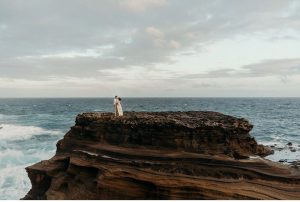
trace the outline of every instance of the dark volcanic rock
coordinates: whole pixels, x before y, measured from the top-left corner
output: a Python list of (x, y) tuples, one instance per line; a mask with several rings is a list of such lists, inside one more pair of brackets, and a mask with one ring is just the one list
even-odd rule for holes
[(189, 151), (193, 151), (199, 153), (208, 153), (221, 154), (226, 153), (227, 155), (241, 157), (252, 155), (256, 155), (265, 156), (271, 154), (272, 150), (256, 143), (255, 139), (250, 136), (249, 132), (253, 127), (246, 119), (239, 119), (214, 112), (173, 112), (141, 113), (128, 112), (124, 118), (115, 117), (110, 113), (85, 113), (76, 117), (76, 125), (71, 129), (87, 139), (99, 142), (104, 142), (113, 145), (135, 145), (151, 147), (156, 147), (166, 149), (173, 149)]
[(286, 159), (281, 159), (277, 162), (285, 163), (283, 162), (288, 162), (288, 160)]
[(273, 152), (270, 148), (258, 144), (248, 133), (253, 127), (246, 119), (240, 119), (214, 112), (159, 112), (155, 113), (137, 112), (127, 112), (124, 117), (116, 117), (111, 113), (85, 113), (77, 116), (76, 123), (61, 141), (57, 142), (57, 154), (49, 160), (41, 162), (26, 168), (32, 183), (32, 189), (23, 199), (300, 199), (300, 175), (299, 170), (259, 158), (248, 158), (255, 155), (264, 156)]
[(295, 161), (291, 162), (291, 165), (296, 166), (298, 168), (300, 165), (300, 160)]

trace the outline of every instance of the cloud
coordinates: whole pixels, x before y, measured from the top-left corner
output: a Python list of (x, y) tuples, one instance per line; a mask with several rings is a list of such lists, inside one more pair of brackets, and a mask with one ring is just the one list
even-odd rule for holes
[(171, 40), (170, 42), (170, 46), (173, 48), (177, 49), (180, 48), (181, 44), (178, 42), (174, 40)]
[(164, 38), (164, 33), (158, 29), (154, 27), (147, 27), (146, 29), (146, 33), (150, 34), (149, 35), (154, 37), (155, 38), (161, 39)]
[(207, 73), (185, 74), (179, 77), (179, 79), (188, 79), (211, 78), (236, 78), (259, 77), (264, 77), (273, 76), (280, 77), (283, 82), (287, 82), (287, 77), (289, 76), (300, 75), (300, 58), (295, 58), (293, 59), (275, 59), (262, 61), (258, 63), (245, 65), (240, 68), (236, 69), (231, 68), (221, 69), (205, 72)]
[(165, 0), (138, 0), (140, 1), (132, 0), (120, 0), (119, 3), (121, 7), (124, 7), (130, 11), (135, 12), (143, 12), (148, 9), (153, 9), (157, 7), (161, 7), (167, 5), (167, 1)]
[(245, 75), (254, 76), (254, 77), (261, 76), (268, 76), (272, 75), (281, 76), (286, 76), (300, 74), (300, 58), (295, 58), (297, 59), (286, 59), (266, 60), (259, 63), (247, 65), (242, 67), (242, 69), (246, 71)]
[[(278, 76), (287, 77), (298, 74), (298, 59), (289, 59), (267, 60), (253, 64), (233, 68), (226, 66), (214, 67), (213, 71), (188, 73), (168, 75), (163, 72), (165, 65), (175, 65), (178, 57), (184, 55), (189, 56), (185, 53), (205, 52), (207, 46), (228, 39), (234, 40), (239, 37), (244, 39), (259, 38), (276, 42), (283, 40), (297, 41), (300, 28), (300, 2), (296, 0), (242, 0), (206, 0), (202, 1), (194, 0), (187, 2), (180, 0), (101, 0), (63, 0), (59, 1), (47, 0), (42, 1), (36, 0), (19, 1), (1, 0), (0, 5), (0, 64), (1, 78), (20, 79), (39, 81), (51, 78), (70, 77), (79, 79), (88, 78), (122, 79), (127, 76), (133, 79), (138, 75), (145, 75), (150, 72), (156, 71), (153, 77), (166, 80), (175, 78), (179, 79), (218, 78)], [(199, 62), (203, 59), (199, 53)], [(187, 70), (183, 66), (181, 72)], [(160, 78), (159, 73), (165, 76)]]

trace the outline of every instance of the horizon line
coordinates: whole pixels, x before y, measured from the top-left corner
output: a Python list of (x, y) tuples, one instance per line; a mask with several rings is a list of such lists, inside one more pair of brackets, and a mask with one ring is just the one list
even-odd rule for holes
[[(122, 98), (300, 98), (300, 96), (248, 96), (250, 97), (244, 96), (203, 96), (162, 96), (155, 96), (151, 97), (149, 96), (145, 97), (141, 96), (122, 96)], [(54, 97), (0, 97), (0, 99), (76, 99), (93, 98), (91, 99), (100, 98), (114, 98), (114, 96), (110, 96), (88, 97), (90, 96), (82, 97), (59, 97), (52, 96)]]

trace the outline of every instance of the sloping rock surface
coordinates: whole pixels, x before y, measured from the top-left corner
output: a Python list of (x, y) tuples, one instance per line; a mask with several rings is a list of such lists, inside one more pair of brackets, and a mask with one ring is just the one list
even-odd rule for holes
[(292, 168), (260, 158), (273, 152), (269, 148), (259, 144), (248, 134), (253, 126), (246, 120), (233, 117), (214, 112), (126, 112), (124, 117), (116, 117), (111, 113), (85, 113), (77, 116), (75, 125), (57, 144), (57, 151), (55, 156), (49, 160), (41, 162), (26, 168), (33, 187), (23, 199), (300, 199), (300, 171), (296, 168)]

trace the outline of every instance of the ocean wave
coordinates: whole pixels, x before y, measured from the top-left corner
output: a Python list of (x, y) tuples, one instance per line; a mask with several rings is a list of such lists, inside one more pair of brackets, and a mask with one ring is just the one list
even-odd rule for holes
[(25, 167), (31, 165), (29, 164), (25, 164), (27, 165), (22, 165), (18, 166), (8, 167), (1, 169), (0, 170), (1, 175), (0, 176), (0, 200), (11, 199), (13, 195), (14, 200), (15, 199), (20, 199), (20, 198), (25, 196), (25, 195), (29, 190), (31, 186), (30, 181), (24, 168)]
[(31, 186), (30, 181), (28, 177), (26, 172), (25, 167), (29, 166), (41, 160), (48, 159), (55, 154), (55, 150), (41, 150), (37, 148), (31, 151), (25, 150), (18, 150), (11, 148), (0, 151), (0, 200), (9, 199), (18, 199), (25, 196), (25, 195), (29, 190)]
[(51, 135), (61, 135), (62, 133), (61, 131), (53, 130), (48, 130), (40, 127), (32, 126), (27, 126), (8, 124), (1, 124), (0, 127), (0, 140), (21, 140), (28, 139), (34, 136), (41, 135), (46, 135), (44, 134)]
[(9, 149), (2, 150), (0, 153), (0, 169), (7, 167), (15, 166), (30, 163), (34, 163), (44, 159), (48, 159), (49, 158), (55, 154), (55, 151), (53, 150), (41, 150), (38, 148), (34, 150), (29, 152), (24, 150), (8, 148)]
[(9, 157), (7, 158), (16, 157), (23, 156), (23, 152), (19, 150), (6, 149), (0, 152), (0, 154), (1, 164), (3, 159), (3, 157)]
[(13, 119), (12, 120), (25, 116), (23, 115), (14, 115), (0, 114), (0, 119), (1, 121), (9, 119)]

